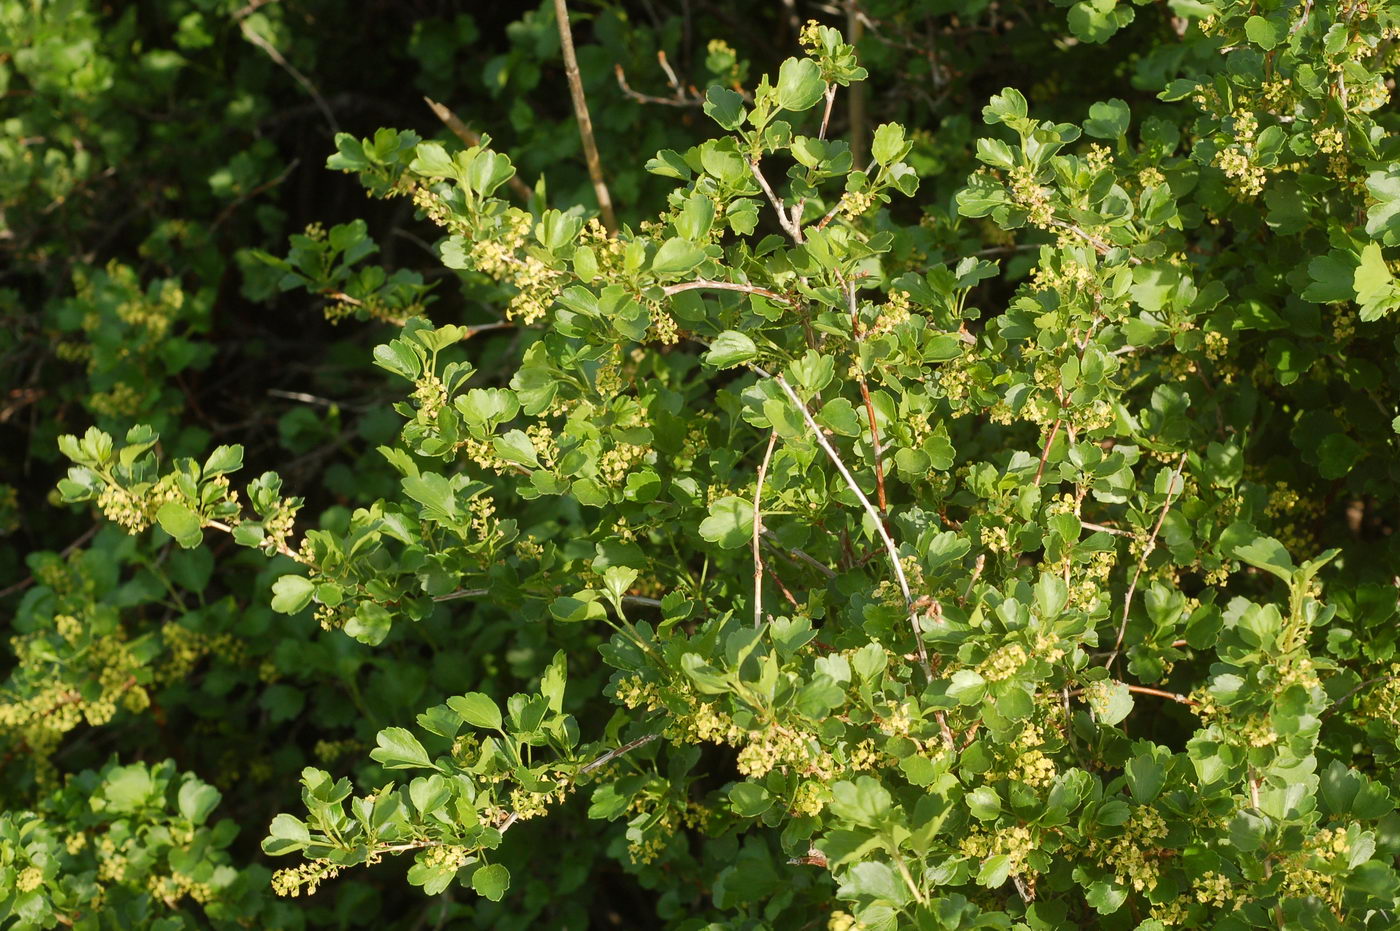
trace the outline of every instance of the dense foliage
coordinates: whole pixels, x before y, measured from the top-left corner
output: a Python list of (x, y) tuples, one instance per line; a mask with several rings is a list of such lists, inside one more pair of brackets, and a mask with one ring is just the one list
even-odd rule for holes
[[(423, 8), (327, 30), (341, 5), (168, 0), (129, 8), (0, 0), (5, 172), (0, 177), (11, 393), (6, 403), (11, 639), (0, 703), (0, 917), (17, 928), (385, 926), (764, 928), (1393, 928), (1400, 920), (1400, 657), (1396, 657), (1400, 478), (1400, 138), (1391, 98), (1400, 16), (1381, 3), (1002, 4), (879, 0), (842, 7), (575, 3), (579, 65), (619, 226), (604, 226), (583, 161), (551, 2), (513, 22)], [(417, 107), (416, 91), (453, 105), (472, 128)], [(407, 75), (416, 95), (384, 105)]]

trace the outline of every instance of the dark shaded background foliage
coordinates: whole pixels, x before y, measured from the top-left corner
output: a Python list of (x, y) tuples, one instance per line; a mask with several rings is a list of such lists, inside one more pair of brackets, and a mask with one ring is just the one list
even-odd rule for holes
[[(424, 274), (436, 323), (495, 320), (494, 296), (479, 280), (462, 289), (430, 252), (438, 233), (402, 200), (367, 200), (355, 178), (324, 169), (335, 129), (366, 138), (383, 124), (451, 140), (421, 97), (443, 102), (515, 160), (520, 176), (558, 205), (592, 201), (565, 90), (552, 11), (503, 3), (163, 0), (127, 3), (0, 1), (0, 289), (0, 369), (8, 375), (0, 409), (0, 605), (23, 635), (52, 598), (115, 642), (137, 643), (154, 675), (150, 705), (50, 733), (53, 770), (35, 762), (32, 732), (0, 731), (5, 808), (77, 812), (95, 782), (61, 793), (55, 779), (108, 764), (173, 760), (223, 793), (215, 815), (241, 826), (227, 853), (245, 877), (207, 913), (184, 899), (188, 921), (234, 920), (253, 927), (342, 926), (422, 928), (456, 916), (485, 927), (650, 925), (657, 902), (588, 838), (559, 834), (577, 819), (521, 828), (534, 835), (502, 852), (518, 886), (506, 902), (425, 900), (392, 863), (328, 886), (312, 901), (273, 902), (256, 841), (304, 765), (374, 779), (364, 759), (376, 731), (450, 695), (492, 683), (505, 695), (533, 676), (555, 648), (591, 653), (599, 637), (567, 627), (551, 641), (488, 606), (455, 605), (373, 651), (308, 619), (273, 615), (261, 594), (277, 572), (262, 559), (216, 540), (211, 556), (94, 524), (88, 508), (54, 508), (50, 490), (63, 472), (55, 437), (96, 425), (118, 436), (138, 421), (157, 426), (169, 455), (199, 455), (216, 443), (242, 442), (250, 475), (274, 468), (308, 501), (302, 520), (343, 526), (349, 509), (397, 486), (375, 447), (395, 434), (398, 387), (369, 365), (370, 350), (393, 332), (381, 320), (326, 320), (335, 289), (278, 291), (250, 249), (283, 256), (288, 235), (363, 218), (378, 250), (366, 263)], [(911, 158), (924, 183), (916, 202), (893, 206), (907, 220), (930, 212), (933, 246), (961, 255), (1005, 245), (989, 222), (957, 220), (951, 197), (967, 181), (981, 106), (1004, 85), (1023, 88), (1037, 118), (1079, 121), (1088, 102), (1120, 96), (1138, 119), (1151, 116), (1166, 78), (1185, 68), (1170, 5), (1138, 6), (1132, 26), (1107, 46), (1066, 40), (1063, 8), (1044, 2), (871, 0), (860, 43), (867, 128), (892, 119), (919, 131)], [(614, 197), (624, 221), (649, 216), (671, 184), (639, 167), (658, 148), (684, 149), (712, 132), (698, 108), (639, 103), (620, 89), (611, 66), (621, 64), (634, 91), (671, 95), (655, 53), (663, 50), (687, 86), (711, 82), (709, 41), (727, 40), (749, 78), (775, 69), (796, 47), (795, 27), (810, 16), (846, 28), (848, 11), (823, 4), (650, 0), (575, 4), (580, 62)], [(1325, 488), (1314, 520), (1379, 542), (1391, 528), (1375, 510), (1341, 515)], [(81, 707), (106, 700), (99, 670), (72, 656), (66, 684)], [(111, 905), (116, 927), (150, 923), (161, 909), (139, 893)], [(1153, 738), (1173, 744), (1192, 730), (1175, 706), (1153, 721)], [(491, 384), (492, 360), (507, 357), (513, 336), (480, 337), (477, 364)], [(133, 321), (132, 308), (162, 308), (163, 332)], [(983, 306), (1000, 306), (1008, 286), (990, 281), (977, 296)], [(575, 670), (577, 688), (600, 690), (605, 670)], [(7, 673), (22, 679), (28, 659), (6, 655)], [(846, 134), (849, 107), (840, 107), (833, 134)], [(1024, 272), (1030, 259), (1010, 254), (1008, 267)], [(286, 58), (282, 66), (248, 32)]]

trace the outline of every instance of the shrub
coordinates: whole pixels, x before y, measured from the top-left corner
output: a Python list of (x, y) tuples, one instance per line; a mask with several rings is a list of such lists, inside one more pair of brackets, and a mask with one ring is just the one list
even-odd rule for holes
[[(956, 186), (936, 175), (936, 141), (892, 121), (836, 139), (833, 118), (869, 76), (840, 31), (813, 23), (801, 30), (803, 52), (754, 82), (711, 83), (700, 107), (719, 134), (655, 153), (644, 169), (671, 186), (654, 211), (609, 234), (586, 207), (508, 200), (513, 161), (486, 140), (456, 148), (402, 128), (338, 137), (327, 167), (355, 175), (375, 198), (402, 198), (441, 231), (440, 262), (501, 315), (485, 323), (430, 322), (422, 277), (387, 271), (351, 281), (347, 265), (373, 248), (364, 223), (294, 237), (290, 256), (245, 254), (254, 296), (304, 287), (399, 328), (371, 352), (399, 389), (394, 429), (371, 420), (361, 432), (383, 461), (310, 528), (292, 484), (269, 470), (236, 492), (242, 447), (166, 457), (151, 427), (61, 437), (72, 466), (60, 494), (169, 549), (169, 567), (147, 558), (149, 600), (202, 591), (227, 564), (243, 582), (161, 636), (211, 654), (253, 643), (268, 718), (336, 727), (358, 714), (378, 732), (354, 781), (320, 765), (301, 770), (301, 807), (272, 817), (262, 851), (301, 858), (272, 876), (272, 890), (293, 898), (389, 858), (411, 858), (406, 880), (432, 897), (460, 887), (507, 905), (517, 876), (557, 877), (526, 892), (523, 910), (565, 927), (585, 922), (583, 883), (619, 864), (667, 927), (996, 928), (1391, 928), (1400, 896), (1395, 631), (1397, 373), (1393, 114), (1385, 107), (1398, 27), (1389, 11), (1324, 3), (1271, 10), (1219, 3), (1172, 6), (1135, 64), (1139, 99), (1031, 101), (1013, 86), (991, 95)], [(100, 618), (116, 579), (83, 583), (84, 562), (37, 557), (19, 655), (101, 663), (65, 720), (140, 711), (182, 653), (157, 663)], [(58, 849), (0, 835), (27, 919), (39, 923), (85, 866), (48, 867)], [(1134, 21), (1133, 7), (1083, 3), (1067, 13), (1074, 43), (1102, 43)], [(157, 775), (139, 763), (76, 782), (144, 780), (151, 829), (171, 816)], [(26, 744), (41, 770), (61, 734), (46, 713)], [(202, 555), (210, 528), (269, 562)], [(170, 882), (209, 882), (170, 859)], [(544, 839), (569, 852), (562, 863), (540, 863)], [(277, 687), (292, 673), (333, 690)], [(509, 921), (486, 903), (457, 914)], [(255, 645), (285, 623), (301, 637)], [(42, 834), (23, 814), (3, 830)]]

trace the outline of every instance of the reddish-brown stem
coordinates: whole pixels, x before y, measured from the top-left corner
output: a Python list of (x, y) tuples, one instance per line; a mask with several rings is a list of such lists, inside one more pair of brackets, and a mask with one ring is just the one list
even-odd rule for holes
[[(859, 360), (857, 357), (857, 380), (867, 414), (872, 436), (877, 497), (882, 519), (887, 519), (888, 508), (882, 459), (882, 447), (878, 431), (875, 411), (864, 373), (859, 367)], [(862, 338), (860, 328), (854, 282), (846, 284), (852, 331), (852, 340), (858, 346)]]
[(1038, 486), (1041, 482), (1053, 442), (1061, 425), (1061, 420), (1057, 418), (1054, 422), (1044, 445), (1034, 479), (1034, 484)]
[(771, 565), (765, 563), (764, 568), (773, 582), (787, 601), (795, 608), (799, 608), (799, 603), (791, 592), (784, 584)]

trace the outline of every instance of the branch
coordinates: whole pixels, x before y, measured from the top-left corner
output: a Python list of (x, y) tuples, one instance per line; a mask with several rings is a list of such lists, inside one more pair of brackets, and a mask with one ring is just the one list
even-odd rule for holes
[(753, 294), (797, 306), (798, 302), (787, 295), (768, 289), (748, 284), (706, 279), (699, 279), (692, 281), (671, 285), (663, 287), (663, 293), (669, 296), (686, 291), (700, 289), (727, 290)]
[(825, 94), (825, 106), (819, 133), (819, 140), (825, 140), (828, 128), (830, 117), (832, 112), (837, 86), (837, 84), (828, 84)]
[(802, 550), (785, 546), (770, 531), (763, 529), (762, 536), (766, 539), (776, 548), (796, 560), (803, 562), (821, 573), (828, 578), (835, 578), (836, 572)]
[(758, 470), (753, 505), (753, 520), (752, 549), (754, 572), (754, 625), (756, 629), (762, 626), (762, 582), (763, 564), (760, 552), (760, 539), (762, 531), (761, 498), (765, 476), (776, 442), (778, 434), (775, 429), (770, 435), (766, 450)]
[[(1151, 687), (1124, 683), (1125, 688), (1132, 693), (1144, 694), (1166, 699), (1192, 707), (1200, 705), (1197, 701), (1179, 693), (1171, 692)], [(1081, 697), (1085, 690), (1081, 688), (1069, 691), (1066, 696)]]
[(313, 83), (290, 63), (267, 39), (258, 34), (250, 27), (245, 19), (239, 19), (239, 25), (242, 35), (251, 43), (266, 53), (272, 60), (292, 77), (310, 96), (326, 120), (333, 133), (339, 133), (339, 127), (327, 103)]
[(1034, 479), (1034, 485), (1039, 486), (1046, 466), (1053, 442), (1063, 421), (1057, 418), (1054, 422), (1044, 445)]
[(219, 227), (245, 202), (281, 184), (299, 166), (300, 158), (294, 158), (276, 177), (257, 186), (233, 200), (223, 209), (210, 226), (211, 231)]
[(877, 494), (883, 520), (888, 513), (888, 508), (882, 459), (882, 448), (877, 427), (876, 416), (867, 382), (858, 357), (858, 345), (862, 339), (858, 314), (855, 283), (843, 281), (847, 293), (851, 322), (853, 342), (857, 344), (857, 355), (856, 364), (858, 385), (864, 402), (872, 435), (872, 442), (877, 488)]
[(1085, 521), (1081, 521), (1081, 527), (1092, 532), (1104, 532), (1112, 535), (1127, 536), (1133, 536), (1129, 532), (1119, 529), (1095, 523)]
[[(424, 95), (424, 100), (436, 116), (462, 141), (470, 147), (481, 146), (481, 136), (471, 129), (448, 107)], [(532, 189), (516, 174), (512, 174), (506, 182), (511, 191), (521, 200), (528, 203), (533, 195)]]
[(639, 92), (630, 87), (626, 79), (623, 66), (619, 63), (614, 65), (615, 76), (620, 88), (626, 96), (642, 104), (652, 104), (684, 108), (693, 108), (701, 105), (701, 101), (679, 96), (671, 98), (660, 97)]
[[(276, 547), (277, 552), (303, 565), (309, 565), (308, 561), (297, 552), (293, 550), (284, 543), (279, 543)], [(232, 534), (234, 528), (228, 524), (221, 521), (213, 520), (208, 520), (204, 522), (204, 526)]]
[(615, 749), (608, 751), (582, 767), (580, 773), (590, 773), (606, 765), (614, 759), (640, 747), (644, 746), (657, 739), (660, 734), (649, 734), (631, 741)]
[(800, 228), (794, 225), (791, 219), (787, 214), (759, 166), (759, 161), (755, 158), (751, 158), (748, 163), (754, 176), (767, 196), (778, 217), (779, 224), (797, 244), (801, 244), (803, 240)]
[(617, 223), (609, 191), (604, 178), (574, 48), (566, 0), (554, 0), (554, 6), (568, 82), (585, 156), (602, 217), (602, 222), (609, 233), (617, 233)]
[(1187, 454), (1183, 452), (1169, 481), (1165, 500), (1143, 552), (1125, 597), (1124, 609), (1114, 648), (1104, 665), (1109, 668), (1119, 654), (1128, 622), (1131, 603), (1135, 589), (1148, 558), (1155, 547), (1155, 541), (1174, 497), (1177, 482), (1180, 476)]
[(908, 610), (910, 623), (913, 631), (921, 665), (928, 681), (932, 682), (933, 676), (916, 611), (913, 607), (913, 601), (897, 547), (885, 527), (880, 515), (860, 488), (800, 398), (781, 375), (775, 375), (774, 381), (798, 409), (812, 434), (831, 460), (845, 482), (861, 504), (872, 521), (876, 532), (884, 543)]
[(1335, 701), (1319, 715), (1319, 720), (1324, 720), (1339, 711), (1346, 702), (1359, 692), (1375, 684), (1392, 678), (1392, 674), (1384, 674), (1361, 682)]
[(973, 573), (963, 594), (959, 601), (959, 605), (965, 605), (973, 590), (985, 566), (986, 558), (986, 554), (979, 554), (975, 562)]
[[(1101, 255), (1105, 255), (1114, 247), (1108, 243), (1090, 234), (1079, 226), (1056, 218), (1051, 220), (1054, 225), (1064, 229), (1078, 236), (1087, 242)], [(1128, 260), (1129, 264), (1136, 266), (1142, 264), (1142, 260), (1138, 257), (1129, 255)]]

